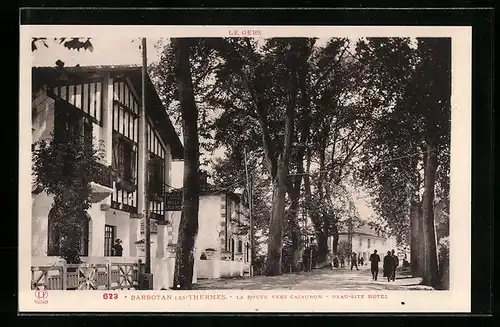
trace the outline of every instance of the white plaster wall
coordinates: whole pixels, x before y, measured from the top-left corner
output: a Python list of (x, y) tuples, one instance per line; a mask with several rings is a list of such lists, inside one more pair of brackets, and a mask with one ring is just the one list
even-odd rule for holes
[[(156, 257), (156, 253), (158, 241), (157, 242), (158, 237), (157, 233), (151, 233), (150, 235), (151, 249), (151, 258), (155, 258)], [(143, 259), (144, 262), (145, 258), (145, 252), (144, 247), (139, 247), (137, 252), (138, 256), (139, 257)], [(145, 234), (143, 233), (140, 234), (140, 239), (143, 240), (145, 239)]]
[(52, 205), (53, 200), (53, 196), (50, 196), (43, 192), (37, 195), (31, 195), (34, 199), (32, 205), (32, 231), (31, 256), (47, 256), (48, 234), (48, 215)]
[(218, 260), (216, 261), (220, 261), (220, 276), (223, 277), (231, 277), (242, 276), (243, 274), (244, 263), (240, 261), (234, 261)]
[(213, 279), (220, 278), (220, 260), (197, 260), (198, 262), (198, 270), (197, 274), (198, 278), (203, 279)]
[(169, 267), (172, 263), (166, 258), (154, 258), (153, 256), (151, 264), (152, 265), (153, 283), (153, 289), (155, 290), (168, 289), (172, 283), (173, 275), (171, 275)]
[(210, 196), (206, 196), (200, 197), (199, 216), (199, 228), (195, 246), (199, 253), (198, 258), (205, 249), (210, 248), (219, 249), (219, 232), (222, 227), (220, 224), (220, 213), (221, 199), (220, 195), (212, 195)]
[(89, 256), (104, 256), (104, 234), (105, 216), (105, 212), (100, 209), (100, 203), (93, 203), (89, 209), (88, 214), (90, 215), (89, 228), (89, 241), (90, 239), (89, 248)]

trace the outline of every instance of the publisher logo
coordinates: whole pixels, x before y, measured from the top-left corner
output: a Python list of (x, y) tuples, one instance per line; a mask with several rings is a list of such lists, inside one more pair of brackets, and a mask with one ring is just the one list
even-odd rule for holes
[(44, 285), (37, 285), (35, 292), (35, 303), (40, 304), (47, 304), (48, 302), (48, 291), (46, 290)]

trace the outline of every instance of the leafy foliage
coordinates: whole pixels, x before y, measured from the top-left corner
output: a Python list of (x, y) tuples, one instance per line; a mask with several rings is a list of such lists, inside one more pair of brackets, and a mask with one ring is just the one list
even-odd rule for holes
[[(249, 160), (253, 191), (252, 196), (253, 206), (252, 217), (255, 230), (262, 233), (267, 234), (269, 222), (269, 218), (271, 195), (270, 183), (268, 178), (264, 175), (260, 174), (255, 167), (252, 160)], [(246, 188), (246, 184), (245, 169), (242, 160), (238, 160), (232, 157), (221, 159), (216, 159), (212, 167), (213, 171), (212, 175), (215, 189), (226, 189), (231, 191), (238, 187), (242, 187)]]
[[(73, 37), (69, 38), (63, 37), (65, 38), (54, 38), (54, 40), (61, 44), (69, 50), (73, 50), (80, 51), (81, 49), (86, 50), (93, 52), (93, 45), (90, 38), (85, 38)], [(40, 44), (48, 48), (50, 47), (47, 43), (48, 39), (45, 37), (33, 37), (31, 41), (31, 48), (32, 52), (37, 50)]]
[(439, 240), (438, 247), (439, 268), (440, 278), (440, 286), (444, 289), (449, 289), (449, 267), (450, 261), (449, 263), (450, 242), (449, 237), (444, 237)]
[(33, 173), (38, 184), (42, 186), (46, 193), (54, 196), (51, 213), (51, 218), (54, 224), (54, 228), (61, 238), (59, 253), (67, 263), (79, 263), (82, 236), (82, 226), (85, 226), (85, 219), (87, 219), (87, 211), (90, 207), (92, 190), (90, 183), (97, 175), (107, 171), (106, 167), (102, 166), (99, 161), (102, 156), (102, 150), (86, 146), (88, 142), (84, 136), (78, 134), (62, 139), (52, 137), (50, 141), (44, 139), (34, 144), (33, 159)]

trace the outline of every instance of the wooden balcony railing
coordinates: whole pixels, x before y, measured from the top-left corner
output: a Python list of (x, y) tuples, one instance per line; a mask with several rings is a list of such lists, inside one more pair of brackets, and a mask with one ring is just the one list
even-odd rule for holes
[(114, 179), (112, 170), (110, 167), (100, 163), (97, 164), (99, 168), (97, 172), (93, 177), (92, 175), (92, 179), (95, 183), (111, 188), (113, 188), (113, 179)]

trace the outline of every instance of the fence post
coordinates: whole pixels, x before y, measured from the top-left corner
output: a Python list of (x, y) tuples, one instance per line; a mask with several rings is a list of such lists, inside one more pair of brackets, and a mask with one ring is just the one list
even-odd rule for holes
[(139, 263), (135, 262), (133, 264), (133, 279), (132, 283), (133, 285), (133, 289), (138, 289), (139, 287), (139, 269), (138, 264)]
[(111, 279), (112, 265), (111, 263), (107, 263), (107, 289), (110, 290), (111, 288)]
[(67, 289), (67, 268), (66, 263), (63, 263), (62, 268), (61, 274), (62, 284), (62, 289), (65, 290)]

